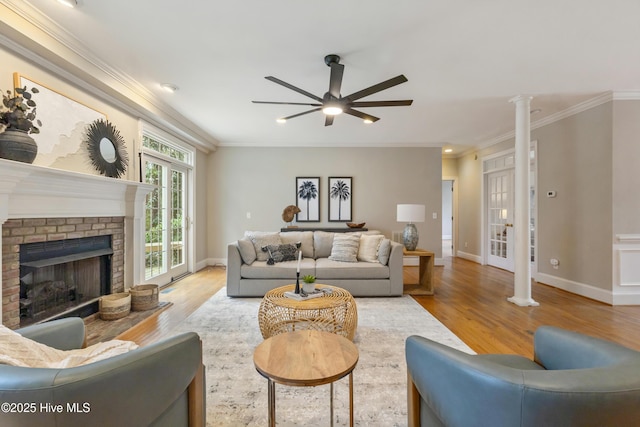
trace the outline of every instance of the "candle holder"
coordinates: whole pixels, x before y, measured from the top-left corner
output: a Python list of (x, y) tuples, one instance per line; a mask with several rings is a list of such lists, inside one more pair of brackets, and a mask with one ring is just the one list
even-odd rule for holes
[(296, 273), (296, 282), (295, 289), (294, 293), (296, 294), (300, 294), (300, 285), (299, 281), (300, 273), (298, 270)]

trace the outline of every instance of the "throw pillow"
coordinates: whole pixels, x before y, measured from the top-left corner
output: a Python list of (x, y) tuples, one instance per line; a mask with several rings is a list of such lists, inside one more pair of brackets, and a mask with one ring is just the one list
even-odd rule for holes
[(249, 238), (253, 244), (256, 254), (256, 259), (259, 261), (267, 261), (269, 257), (268, 252), (262, 251), (262, 247), (270, 245), (278, 245), (282, 244), (279, 233), (275, 232), (268, 232), (250, 231), (245, 232), (245, 236)]
[(333, 243), (334, 233), (327, 232), (323, 231), (314, 231), (314, 243), (313, 241), (315, 251), (314, 256), (316, 258), (328, 258), (331, 254), (332, 247)]
[(390, 257), (391, 247), (391, 240), (387, 238), (383, 239), (378, 250), (378, 258), (379, 262), (383, 265), (387, 265)]
[(357, 257), (360, 239), (361, 236), (336, 233), (334, 236), (332, 249), (329, 258), (331, 260), (345, 262), (358, 262)]
[(286, 261), (294, 261), (298, 259), (298, 251), (302, 243), (299, 242), (295, 244), (267, 245), (261, 249), (269, 254), (269, 258), (267, 261), (267, 265), (272, 265), (275, 263)]
[(240, 254), (242, 259), (245, 264), (252, 264), (256, 259), (256, 251), (252, 242), (246, 237), (238, 240), (238, 246)]
[(358, 261), (377, 263), (379, 262), (378, 257), (378, 251), (381, 243), (384, 238), (384, 235), (366, 235), (362, 234), (360, 238), (358, 253), (357, 257)]

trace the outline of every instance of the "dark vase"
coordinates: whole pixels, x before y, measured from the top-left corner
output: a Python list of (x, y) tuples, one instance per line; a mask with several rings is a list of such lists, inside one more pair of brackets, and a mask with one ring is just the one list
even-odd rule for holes
[(28, 163), (33, 163), (37, 154), (37, 144), (29, 135), (26, 131), (11, 129), (7, 129), (2, 133), (0, 133), (0, 158), (1, 158)]

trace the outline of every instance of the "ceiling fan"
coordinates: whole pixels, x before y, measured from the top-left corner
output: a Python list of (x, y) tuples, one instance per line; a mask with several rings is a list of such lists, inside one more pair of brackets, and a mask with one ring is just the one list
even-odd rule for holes
[(346, 96), (341, 96), (340, 92), (344, 70), (344, 65), (339, 63), (341, 57), (331, 53), (324, 58), (325, 64), (331, 68), (330, 75), (329, 89), (322, 98), (301, 89), (272, 76), (264, 77), (268, 80), (313, 99), (316, 103), (281, 102), (259, 101), (252, 101), (253, 103), (262, 104), (297, 105), (311, 106), (316, 108), (278, 119), (278, 122), (284, 122), (290, 119), (321, 110), (325, 115), (325, 126), (331, 126), (336, 115), (343, 113), (363, 119), (365, 123), (372, 123), (379, 120), (379, 118), (362, 112), (353, 108), (377, 107), (408, 106), (412, 105), (412, 100), (378, 101), (357, 101), (360, 99), (408, 81), (404, 75), (400, 75), (351, 94)]

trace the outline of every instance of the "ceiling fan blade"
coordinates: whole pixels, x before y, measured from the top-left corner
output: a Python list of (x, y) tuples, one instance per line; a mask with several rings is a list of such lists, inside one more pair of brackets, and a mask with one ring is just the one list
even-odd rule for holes
[(261, 104), (266, 104), (287, 105), (297, 105), (316, 106), (320, 106), (323, 104), (313, 103), (300, 103), (284, 102), (280, 102), (260, 101), (252, 101), (252, 103)]
[(352, 101), (365, 97), (400, 84), (409, 81), (404, 75), (400, 75), (385, 81), (369, 87), (344, 97)]
[(322, 98), (321, 98), (306, 91), (302, 89), (296, 87), (272, 76), (268, 76), (264, 78), (266, 79), (280, 85), (313, 99), (321, 103), (323, 102)]
[(289, 116), (282, 118), (283, 120), (287, 120), (304, 115), (321, 110), (321, 108), (316, 108), (300, 113), (299, 113)]
[(408, 106), (412, 105), (413, 100), (398, 100), (394, 101), (368, 101), (354, 102), (350, 104), (353, 107), (361, 108), (366, 107), (379, 107), (402, 106)]
[(336, 116), (330, 115), (326, 115), (325, 118), (325, 126), (331, 126), (333, 124), (334, 118)]
[(349, 108), (344, 111), (345, 114), (347, 114), (360, 118), (364, 120), (370, 120), (373, 122), (380, 120), (378, 117), (372, 116), (370, 115), (351, 108)]
[(329, 93), (336, 98), (340, 98), (340, 94), (341, 86), (344, 70), (344, 65), (337, 63), (331, 63), (330, 65), (331, 69), (329, 89)]

